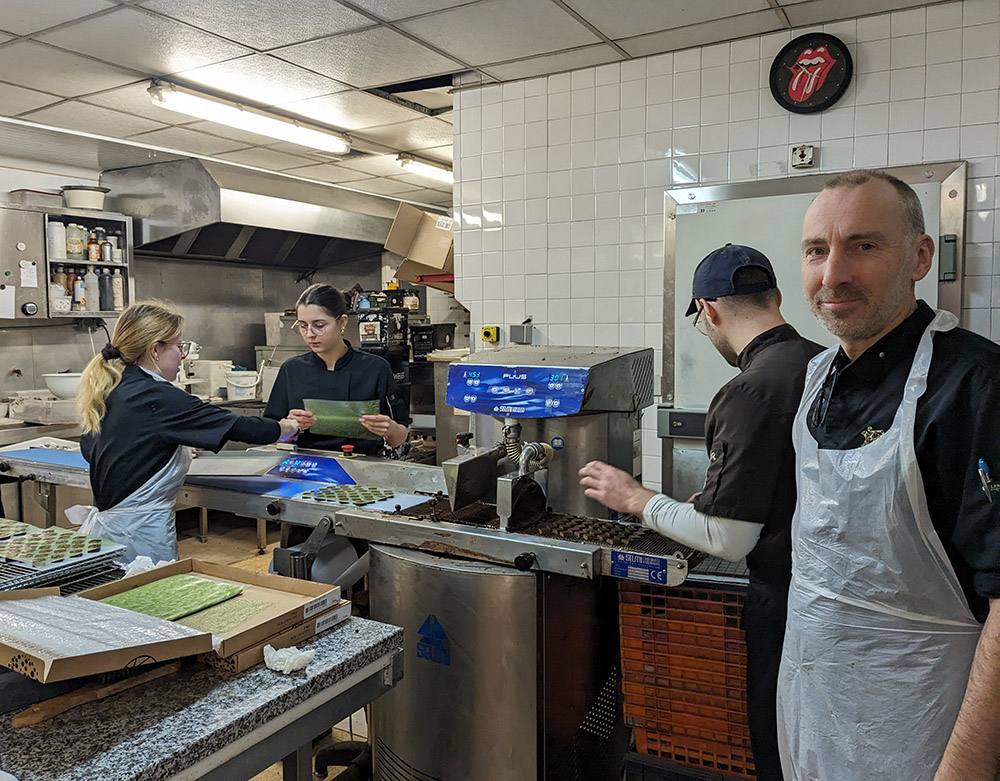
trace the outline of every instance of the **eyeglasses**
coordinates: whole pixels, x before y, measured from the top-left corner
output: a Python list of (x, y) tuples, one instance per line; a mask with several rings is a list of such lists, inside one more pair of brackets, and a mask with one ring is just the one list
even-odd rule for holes
[(311, 330), (315, 335), (322, 335), (331, 325), (333, 321), (318, 321), (311, 323), (307, 323), (303, 321), (295, 321), (292, 325), (293, 329), (297, 330), (300, 334), (304, 334)]
[(186, 358), (189, 354), (192, 344), (193, 343), (189, 341), (182, 340), (180, 341), (161, 342), (164, 344), (177, 346), (181, 353), (182, 358)]
[(693, 321), (693, 326), (698, 333), (707, 336), (707, 332), (705, 329), (704, 322), (702, 319), (702, 314), (704, 310), (703, 306), (698, 308)]

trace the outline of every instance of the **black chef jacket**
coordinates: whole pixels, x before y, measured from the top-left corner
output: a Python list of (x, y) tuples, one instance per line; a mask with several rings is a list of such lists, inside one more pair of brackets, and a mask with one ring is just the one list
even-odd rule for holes
[(791, 522), (796, 503), (795, 460), (792, 442), (792, 427), (802, 393), (806, 368), (810, 359), (823, 350), (821, 346), (801, 337), (791, 325), (783, 324), (760, 334), (745, 347), (738, 359), (740, 374), (720, 389), (710, 404), (706, 424), (706, 445), (710, 460), (704, 489), (694, 502), (696, 510), (709, 515), (758, 523), (764, 527), (757, 543), (746, 559), (753, 582), (787, 589), (791, 575)]
[[(344, 401), (358, 401), (379, 400), (381, 414), (387, 415), (397, 422), (408, 426), (410, 422), (406, 405), (400, 394), (388, 362), (380, 356), (357, 350), (348, 343), (347, 353), (338, 360), (333, 371), (329, 370), (321, 357), (311, 351), (287, 360), (280, 367), (264, 415), (269, 418), (278, 419), (285, 417), (290, 409), (304, 409), (304, 398)], [(356, 453), (373, 454), (382, 451), (382, 440), (356, 439), (316, 435), (306, 431), (299, 434), (297, 444), (304, 448), (329, 450), (338, 449), (344, 444), (354, 444)]]
[[(935, 333), (926, 393), (918, 400), (914, 435), (916, 454), (925, 490), (931, 519), (965, 592), (973, 613), (982, 621), (988, 611), (988, 598), (1000, 598), (1000, 496), (989, 504), (978, 476), (978, 459), (985, 459), (995, 480), (1000, 474), (1000, 346), (964, 329)], [(809, 412), (808, 425), (820, 448), (842, 450), (860, 447), (889, 428), (902, 398), (904, 385), (921, 336), (936, 313), (922, 300), (915, 311), (902, 323), (852, 362), (842, 350), (838, 351), (823, 388)]]
[(173, 456), (179, 444), (218, 452), (229, 439), (258, 445), (277, 441), (281, 428), (273, 421), (255, 417), (242, 417), (230, 411), (206, 403), (166, 381), (158, 380), (136, 365), (127, 365), (124, 370), (121, 381), (109, 394), (99, 433), (89, 433), (81, 436), (81, 452), (90, 465), (90, 479), (96, 506), (100, 511), (113, 507), (133, 493), (164, 467)]

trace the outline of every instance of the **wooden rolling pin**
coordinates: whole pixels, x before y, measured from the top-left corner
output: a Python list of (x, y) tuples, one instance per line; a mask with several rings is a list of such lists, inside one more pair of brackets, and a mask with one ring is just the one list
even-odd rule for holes
[(150, 681), (178, 672), (182, 668), (179, 660), (108, 684), (92, 683), (77, 690), (36, 704), (16, 714), (12, 719), (12, 726), (16, 728), (39, 723), (79, 706), (105, 698)]

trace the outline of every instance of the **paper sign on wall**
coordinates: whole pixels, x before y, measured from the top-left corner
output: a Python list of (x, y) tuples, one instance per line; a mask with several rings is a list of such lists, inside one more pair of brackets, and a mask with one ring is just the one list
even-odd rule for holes
[(21, 283), (22, 288), (38, 288), (38, 280), (37, 265), (35, 261), (19, 260)]
[(0, 319), (14, 319), (15, 315), (15, 287), (9, 284), (5, 285), (0, 284)]

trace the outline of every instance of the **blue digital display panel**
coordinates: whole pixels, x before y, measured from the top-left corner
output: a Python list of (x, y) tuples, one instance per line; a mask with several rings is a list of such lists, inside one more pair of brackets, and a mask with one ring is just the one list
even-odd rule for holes
[(291, 479), (312, 481), (345, 485), (356, 485), (355, 481), (347, 473), (336, 458), (311, 455), (298, 455), (287, 458), (267, 472), (268, 475), (278, 476)]
[(585, 368), (569, 368), (515, 367), (453, 363), (449, 368), (446, 402), (453, 407), (473, 413), (518, 418), (540, 418), (570, 415), (580, 412), (589, 371)]

